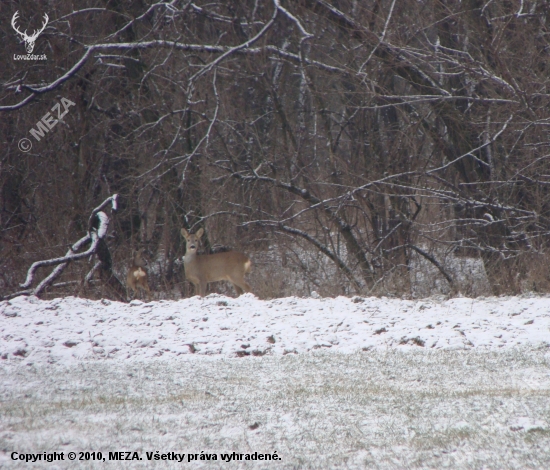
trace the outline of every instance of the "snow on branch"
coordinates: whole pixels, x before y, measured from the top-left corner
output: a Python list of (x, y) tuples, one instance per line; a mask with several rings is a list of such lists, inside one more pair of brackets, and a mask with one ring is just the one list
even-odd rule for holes
[[(91, 214), (88, 223), (88, 230), (90, 231), (92, 228), (95, 216), (107, 206), (111, 203), (111, 211), (116, 212), (118, 208), (118, 194), (114, 194), (114, 195), (108, 198), (99, 206), (94, 209)], [(103, 238), (102, 235), (98, 237)], [(107, 222), (108, 225), (108, 219)], [(99, 230), (98, 233), (99, 235)]]
[[(228, 57), (234, 54), (257, 54), (264, 51), (268, 51), (295, 62), (302, 62), (334, 72), (344, 73), (346, 70), (316, 61), (300, 57), (300, 55), (289, 53), (272, 45), (253, 48), (251, 46), (264, 36), (274, 24), (279, 10), (294, 20), (293, 16), (276, 1), (273, 14), (270, 19), (255, 36), (237, 46), (231, 47), (217, 45), (199, 44), (189, 44), (167, 40), (156, 40), (119, 43), (103, 43), (84, 46), (84, 52), (74, 65), (62, 75), (50, 83), (41, 86), (27, 85), (19, 83), (5, 87), (9, 89), (13, 88), (17, 93), (23, 89), (32, 93), (19, 102), (13, 105), (0, 106), (0, 111), (13, 111), (21, 108), (30, 102), (36, 95), (46, 93), (54, 90), (74, 76), (88, 61), (97, 51), (108, 50), (129, 50), (159, 48), (168, 48), (179, 51), (201, 53), (220, 54), (216, 59), (206, 64), (189, 79), (191, 83), (211, 70)], [(305, 39), (311, 37), (299, 23), (297, 23)]]
[[(272, 15), (270, 19), (257, 34), (248, 40), (234, 47), (232, 47), (227, 50), (219, 57), (204, 66), (189, 79), (189, 82), (193, 82), (201, 76), (208, 72), (226, 58), (231, 55), (240, 51), (248, 48), (262, 37), (273, 25), (277, 16), (279, 9), (276, 7)], [(274, 0), (275, 4), (277, 7), (277, 0)]]
[[(79, 260), (95, 254), (100, 240), (106, 236), (110, 220), (106, 213), (101, 210), (110, 204), (113, 212), (117, 210), (117, 199), (118, 195), (115, 194), (107, 199), (99, 206), (93, 210), (89, 219), (88, 228), (88, 233), (69, 248), (65, 256), (51, 259), (34, 262), (28, 270), (25, 282), (20, 285), (24, 289), (29, 289), (33, 282), (36, 271), (39, 267), (57, 266), (45, 279), (40, 282), (36, 288), (21, 293), (31, 294), (38, 296), (42, 291), (52, 284), (55, 279), (59, 277), (70, 262)], [(89, 243), (91, 243), (89, 248), (85, 252), (77, 252)]]
[[(80, 259), (84, 253), (84, 257), (90, 254), (89, 250), (83, 253), (77, 254), (73, 254), (77, 251), (84, 245), (90, 242), (91, 238), (90, 234), (87, 234), (70, 247), (66, 255), (62, 257), (34, 262), (28, 270), (26, 279), (24, 283), (19, 285), (23, 288), (29, 288), (33, 282), (36, 270), (41, 267), (55, 266), (65, 262)], [(93, 244), (94, 249), (96, 244)]]
[(294, 22), (300, 31), (302, 36), (303, 36), (302, 41), (305, 39), (314, 37), (312, 33), (311, 35), (304, 27), (301, 23), (300, 20), (286, 9), (280, 5), (280, 1), (278, 0), (274, 0), (275, 5), (278, 10), (279, 10), (293, 22)]

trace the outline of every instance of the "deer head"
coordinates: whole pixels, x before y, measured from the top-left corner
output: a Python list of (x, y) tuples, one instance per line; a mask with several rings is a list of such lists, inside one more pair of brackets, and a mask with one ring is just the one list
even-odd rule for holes
[(19, 14), (17, 10), (12, 19), (11, 24), (13, 28), (21, 37), (24, 40), (26, 49), (29, 54), (33, 52), (35, 41), (45, 28), (48, 22), (49, 18), (47, 14), (44, 14), (44, 22), (40, 30), (35, 31), (31, 36), (26, 34), (26, 29), (23, 33), (19, 30), (16, 24)]

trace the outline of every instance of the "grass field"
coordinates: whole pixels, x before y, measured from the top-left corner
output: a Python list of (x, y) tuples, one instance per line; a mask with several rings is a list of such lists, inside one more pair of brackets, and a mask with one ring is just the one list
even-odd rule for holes
[[(348, 355), (332, 353), (232, 359), (192, 358), (168, 361), (83, 363), (73, 366), (1, 366), (0, 371), (0, 467), (13, 468), (357, 468), (550, 469), (550, 356), (545, 349), (525, 349), (490, 352), (462, 351), (412, 352), (365, 352)], [(102, 452), (107, 461), (109, 451), (137, 451), (142, 461), (115, 462), (71, 461), (31, 464), (10, 460), (11, 452)], [(281, 460), (268, 462), (221, 461), (221, 453), (276, 453)], [(147, 460), (146, 452), (198, 453), (197, 460), (180, 462)], [(217, 455), (218, 461), (200, 461), (200, 452)]]

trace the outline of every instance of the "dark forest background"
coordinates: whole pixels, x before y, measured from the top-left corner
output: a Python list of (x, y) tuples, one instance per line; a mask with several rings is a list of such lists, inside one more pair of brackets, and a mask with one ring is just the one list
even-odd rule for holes
[[(32, 262), (61, 256), (90, 230), (90, 212), (113, 194), (118, 194), (118, 211), (112, 212), (106, 243), (115, 276), (123, 280), (134, 249), (145, 248), (150, 261), (150, 283), (156, 298), (176, 298), (190, 294), (180, 260), (186, 249), (179, 228), (206, 228), (205, 250), (218, 243), (248, 252), (255, 264), (250, 283), (259, 297), (318, 294), (421, 296), (435, 294), (493, 295), (550, 291), (548, 240), (550, 225), (550, 3), (546, 0), (497, 1), (375, 0), (232, 0), (186, 1), (61, 0), (57, 1), (2, 1), (0, 12), (0, 296), (17, 292)], [(118, 298), (111, 285), (98, 275), (88, 275), (98, 255), (71, 263), (43, 296), (75, 295)], [(47, 60), (14, 60), (26, 50), (10, 21), (17, 10), (21, 29), (39, 30), (46, 12), (50, 20), (36, 42), (33, 54), (46, 54)], [(37, 142), (28, 132), (63, 99), (73, 101), (64, 118)], [(24, 153), (17, 147), (21, 138), (29, 138), (33, 149)], [(34, 285), (52, 269), (40, 268)]]

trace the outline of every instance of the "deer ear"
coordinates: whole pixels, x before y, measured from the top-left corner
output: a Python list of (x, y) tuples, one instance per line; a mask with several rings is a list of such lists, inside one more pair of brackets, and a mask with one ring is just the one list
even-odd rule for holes
[(202, 228), (200, 228), (196, 233), (197, 238), (201, 238), (204, 232), (204, 229)]
[(184, 228), (182, 228), (181, 231), (181, 235), (185, 238), (189, 235), (186, 229)]

